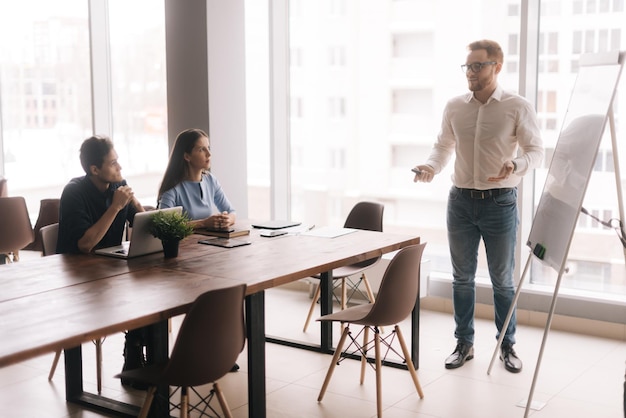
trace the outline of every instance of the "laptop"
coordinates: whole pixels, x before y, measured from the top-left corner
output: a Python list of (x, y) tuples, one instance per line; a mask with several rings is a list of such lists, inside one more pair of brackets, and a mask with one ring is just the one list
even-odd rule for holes
[[(149, 230), (150, 218), (156, 211), (137, 212), (134, 218), (131, 237), (131, 241), (124, 241), (121, 245), (99, 249), (95, 251), (95, 254), (100, 255), (125, 259), (146, 255), (163, 251), (162, 244), (159, 239), (150, 234)], [(182, 206), (172, 208), (160, 209), (160, 211), (169, 212), (175, 212), (182, 213)]]
[(254, 227), (252, 228), (269, 229), (273, 230), (287, 228), (300, 225), (302, 223), (297, 221), (274, 220), (264, 221), (265, 222), (254, 223), (250, 226)]

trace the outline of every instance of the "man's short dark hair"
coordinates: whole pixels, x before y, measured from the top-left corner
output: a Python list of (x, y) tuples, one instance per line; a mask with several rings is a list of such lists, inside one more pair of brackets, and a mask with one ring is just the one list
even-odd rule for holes
[(101, 168), (104, 161), (104, 157), (113, 149), (113, 143), (109, 137), (99, 135), (95, 135), (83, 141), (80, 150), (80, 158), (81, 164), (86, 174), (90, 175), (90, 166), (94, 165), (99, 168)]

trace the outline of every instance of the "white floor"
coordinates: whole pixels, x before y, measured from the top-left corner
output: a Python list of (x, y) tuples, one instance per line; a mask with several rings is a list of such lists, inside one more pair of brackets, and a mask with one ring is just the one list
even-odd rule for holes
[[(495, 345), (495, 328), (491, 321), (476, 320), (475, 358), (457, 370), (445, 370), (443, 361), (454, 348), (453, 320), (450, 314), (423, 310), (421, 316), (419, 377), (425, 394), (424, 399), (418, 399), (407, 371), (386, 367), (383, 371), (383, 390), (384, 416), (391, 418), (437, 417), (442, 418), (482, 418), (523, 417), (526, 410), (518, 405), (528, 398), (544, 329), (518, 326), (516, 350), (525, 364), (521, 374), (510, 374), (497, 359), (489, 376), (487, 371)], [(622, 403), (626, 342), (555, 331), (549, 334), (533, 398), (542, 409), (531, 410), (529, 416), (536, 418), (571, 418), (624, 417)], [(267, 343), (267, 417), (376, 417), (374, 370), (368, 370), (364, 386), (359, 385), (359, 362), (350, 360), (344, 361), (336, 370), (325, 397), (320, 404), (316, 399), (330, 361), (331, 356)], [(63, 369), (61, 364), (52, 381), (48, 382), (47, 374), (54, 355), (50, 354), (27, 362), (0, 369), (0, 416), (15, 418), (99, 417), (104, 416), (65, 403)], [(305, 335), (301, 330), (310, 301), (306, 292), (283, 289), (276, 289), (266, 293), (267, 321), (267, 334), (316, 341), (318, 324), (314, 323)], [(104, 344), (104, 396), (140, 404), (144, 392), (128, 391), (113, 377), (122, 367), (123, 334), (108, 336)], [(240, 372), (227, 374), (220, 382), (235, 417), (247, 417), (247, 367), (245, 350), (239, 358)], [(83, 347), (85, 383), (86, 390), (95, 391), (94, 349), (91, 343)], [(408, 322), (401, 326), (408, 337)], [(175, 331), (181, 318), (175, 318), (173, 327)]]

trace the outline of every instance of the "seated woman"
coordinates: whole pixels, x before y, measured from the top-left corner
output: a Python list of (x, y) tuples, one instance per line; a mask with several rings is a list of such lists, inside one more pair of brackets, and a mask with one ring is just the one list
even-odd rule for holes
[[(188, 214), (192, 221), (193, 228), (227, 229), (235, 223), (237, 217), (235, 211), (222, 189), (217, 179), (209, 172), (211, 155), (208, 135), (200, 129), (189, 129), (182, 132), (177, 136), (158, 194), (158, 204), (159, 208), (182, 206), (184, 212)], [(217, 213), (213, 213), (216, 208)]]
[[(165, 208), (182, 206), (184, 211), (192, 219), (191, 224), (196, 228), (227, 229), (235, 223), (237, 217), (235, 211), (222, 189), (217, 179), (209, 172), (211, 155), (208, 135), (200, 129), (189, 129), (182, 132), (177, 136), (158, 194), (158, 208)], [(236, 363), (230, 371), (236, 371), (240, 368)], [(215, 207), (219, 213), (212, 214)]]

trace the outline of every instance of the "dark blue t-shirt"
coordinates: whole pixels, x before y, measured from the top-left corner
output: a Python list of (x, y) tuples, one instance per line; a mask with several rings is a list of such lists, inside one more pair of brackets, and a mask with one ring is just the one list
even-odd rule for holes
[[(59, 219), (59, 228), (57, 246), (57, 253), (80, 253), (78, 246), (78, 241), (90, 227), (100, 219), (112, 202), (113, 192), (124, 183), (111, 183), (109, 187), (104, 193), (100, 192), (87, 176), (72, 179), (65, 187), (60, 200)], [(120, 245), (127, 220), (132, 223), (136, 210), (130, 203), (119, 212), (106, 234), (94, 249)]]

